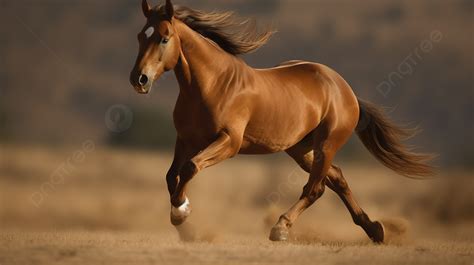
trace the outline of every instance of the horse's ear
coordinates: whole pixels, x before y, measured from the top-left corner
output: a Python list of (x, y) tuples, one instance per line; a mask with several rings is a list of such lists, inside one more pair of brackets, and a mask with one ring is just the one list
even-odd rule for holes
[(171, 4), (171, 0), (166, 0), (166, 4), (165, 7), (166, 13), (168, 20), (172, 21), (170, 20), (173, 18), (174, 12), (174, 8), (172, 2)]
[(150, 5), (148, 4), (147, 0), (142, 0), (142, 7), (143, 15), (144, 13), (145, 17), (148, 17), (150, 15), (151, 9)]

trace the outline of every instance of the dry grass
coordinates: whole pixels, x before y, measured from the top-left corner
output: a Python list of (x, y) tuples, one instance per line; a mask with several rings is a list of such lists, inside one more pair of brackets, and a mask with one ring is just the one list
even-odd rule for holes
[[(373, 219), (382, 220), (389, 233), (387, 245), (373, 245), (359, 228), (355, 226), (338, 198), (329, 191), (309, 210), (300, 218), (293, 228), (290, 243), (272, 243), (267, 240), (269, 230), (279, 214), (297, 198), (307, 176), (288, 159), (278, 156), (272, 160), (254, 157), (239, 158), (202, 172), (191, 184), (189, 195), (194, 211), (189, 221), (196, 238), (193, 242), (182, 243), (173, 227), (169, 223), (169, 207), (164, 176), (171, 159), (168, 154), (110, 151), (97, 146), (92, 152), (86, 152), (82, 163), (70, 159), (76, 150), (45, 150), (38, 148), (3, 147), (0, 168), (0, 264), (258, 264), (338, 264), (342, 263), (361, 264), (472, 264), (474, 260), (473, 247), (474, 225), (472, 215), (471, 177), (469, 173), (450, 172), (449, 178), (440, 177), (434, 180), (416, 181), (401, 178), (380, 167), (374, 162), (368, 167), (341, 164), (348, 180), (359, 202)], [(52, 182), (51, 175), (68, 160), (73, 162), (61, 182)], [(43, 195), (41, 202), (30, 200), (38, 191)]]

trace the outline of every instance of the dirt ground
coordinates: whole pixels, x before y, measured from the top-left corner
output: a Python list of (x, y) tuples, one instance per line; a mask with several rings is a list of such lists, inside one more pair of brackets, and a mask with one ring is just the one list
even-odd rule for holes
[(347, 264), (464, 264), (473, 264), (472, 243), (448, 242), (421, 242), (398, 245), (374, 245), (367, 242), (343, 243), (309, 242), (271, 243), (262, 237), (248, 236), (233, 236), (218, 242), (181, 243), (175, 236), (113, 232), (62, 232), (34, 233), (17, 232), (13, 233), (2, 233), (1, 240), (3, 246), (0, 250), (1, 264)]
[(171, 160), (170, 154), (107, 150), (92, 143), (73, 148), (50, 150), (39, 148), (2, 147), (0, 163), (0, 265), (23, 264), (310, 264), (474, 264), (473, 180), (471, 171), (442, 172), (434, 179), (420, 181), (402, 178), (381, 167), (373, 160), (364, 165), (339, 162), (357, 199), (372, 219), (381, 220), (387, 231), (387, 243), (379, 245), (372, 244), (362, 230), (353, 224), (349, 214), (340, 201), (330, 190), (295, 223), (289, 242), (275, 243), (267, 240), (270, 228), (280, 214), (294, 202), (305, 182), (306, 176), (291, 160), (283, 156), (263, 157), (240, 157), (204, 171), (191, 183), (189, 197), (194, 210), (186, 227), (194, 235), (190, 242), (181, 242), (174, 227), (169, 224), (169, 203), (164, 176)]

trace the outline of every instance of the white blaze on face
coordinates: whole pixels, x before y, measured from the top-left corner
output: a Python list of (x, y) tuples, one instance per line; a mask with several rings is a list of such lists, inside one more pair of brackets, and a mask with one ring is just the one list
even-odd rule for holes
[(154, 27), (150, 26), (145, 32), (146, 37), (149, 38), (153, 35), (154, 31)]

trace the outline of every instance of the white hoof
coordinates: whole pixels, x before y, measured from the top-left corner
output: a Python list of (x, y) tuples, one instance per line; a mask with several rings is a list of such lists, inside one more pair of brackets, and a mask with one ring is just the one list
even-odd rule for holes
[(184, 219), (190, 215), (191, 213), (191, 209), (189, 199), (186, 197), (185, 201), (181, 206), (177, 207), (172, 206), (171, 209), (171, 214), (173, 218), (178, 219)]

